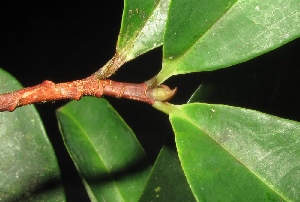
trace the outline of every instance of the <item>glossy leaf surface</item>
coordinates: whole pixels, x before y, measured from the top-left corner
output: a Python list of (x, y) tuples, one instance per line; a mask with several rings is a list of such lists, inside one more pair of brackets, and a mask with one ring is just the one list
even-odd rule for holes
[(146, 187), (143, 193), (142, 198), (138, 201), (187, 201), (185, 202), (191, 201), (195, 201), (195, 199), (191, 192), (190, 188), (188, 184), (185, 176), (181, 167), (177, 152), (175, 146), (167, 144), (162, 149), (154, 165)]
[(163, 38), (169, 5), (170, 0), (138, 1), (140, 0), (125, 0), (124, 5), (121, 28), (117, 45), (117, 52), (124, 57), (126, 61), (133, 59), (142, 54), (150, 50), (162, 45)]
[(136, 201), (140, 196), (145, 186), (150, 171), (150, 167), (147, 161), (145, 154), (130, 128), (125, 123), (108, 102), (104, 99), (86, 97), (78, 102), (73, 100), (63, 107), (57, 110), (57, 116), (60, 124), (60, 128), (67, 148), (81, 176), (90, 197), (92, 201)]
[(300, 9), (300, 2), (297, 0), (291, 0), (283, 1), (279, 0), (255, 1), (240, 0), (230, 1), (209, 1), (205, 0), (184, 2), (179, 0), (173, 0), (170, 6), (163, 47), (164, 55), (163, 68), (158, 77), (159, 84), (172, 75), (213, 70), (226, 67), (243, 62), (276, 48), (300, 36), (300, 19), (299, 15)]
[(300, 156), (300, 123), (261, 113), (256, 111), (222, 105), (212, 105), (206, 104), (194, 103), (178, 106), (171, 106), (170, 120), (176, 135), (176, 142), (179, 155), (185, 174), (196, 198), (201, 201), (275, 201), (290, 200), (295, 201), (299, 200), (300, 180), (299, 176), (300, 170), (299, 166)]
[[(46, 134), (40, 118), (34, 106), (26, 106), (15, 110), (14, 112), (0, 112), (0, 122), (1, 126), (0, 131), (0, 186), (0, 199), (3, 201), (64, 201), (65, 199), (64, 191), (60, 179), (60, 173), (55, 154)], [(13, 90), (20, 89), (22, 86), (10, 75), (1, 69), (0, 70), (0, 93), (9, 92)]]

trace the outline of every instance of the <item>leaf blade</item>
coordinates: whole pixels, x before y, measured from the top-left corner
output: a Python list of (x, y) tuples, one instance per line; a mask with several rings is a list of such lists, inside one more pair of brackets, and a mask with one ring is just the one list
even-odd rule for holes
[[(213, 197), (221, 197), (218, 199), (237, 200), (248, 197), (249, 200), (273, 199), (279, 201), (283, 199), (288, 200), (297, 200), (300, 194), (295, 190), (299, 190), (299, 167), (298, 163), (300, 158), (299, 143), (300, 128), (299, 123), (287, 120), (250, 110), (222, 105), (212, 105), (196, 103), (178, 106), (177, 111), (170, 114), (170, 119), (176, 134), (176, 142), (181, 162), (186, 175), (192, 187), (193, 193), (200, 199), (210, 200), (212, 195), (202, 191), (203, 186), (210, 188), (212, 194), (218, 184), (216, 183), (209, 187), (209, 182), (227, 181), (226, 186), (221, 186), (218, 194)], [(234, 190), (244, 186), (248, 187), (247, 190), (241, 190), (238, 193)], [(207, 165), (212, 165), (201, 173), (201, 169)], [(240, 176), (241, 175), (249, 181), (238, 180)], [(255, 195), (248, 193), (248, 189), (254, 191)], [(277, 148), (281, 149), (282, 153), (278, 154)], [(214, 171), (222, 173), (219, 177)], [(200, 180), (206, 183), (199, 183)], [(196, 147), (198, 151), (193, 151)], [(254, 186), (249, 186), (250, 182)], [(223, 162), (224, 158), (228, 159)]]
[(121, 28), (117, 44), (117, 53), (123, 57), (127, 61), (131, 60), (146, 52), (162, 45), (163, 37), (167, 16), (170, 0), (141, 1), (131, 0), (125, 0), (124, 5)]
[(300, 36), (300, 29), (298, 25), (300, 21), (299, 15), (300, 5), (297, 0), (284, 1), (284, 6), (280, 0), (274, 1), (244, 1), (242, 0), (221, 2), (217, 1), (210, 3), (203, 1), (186, 4), (189, 11), (184, 17), (185, 21), (179, 20), (182, 12), (182, 2), (178, 1), (172, 1), (164, 39), (164, 56), (163, 67), (158, 76), (159, 84), (173, 75), (188, 73), (192, 72), (209, 71), (230, 66), (239, 63), (243, 62), (276, 48)]
[[(0, 198), (5, 201), (16, 200), (34, 200), (57, 201), (66, 201), (65, 196), (60, 177), (60, 173), (57, 161), (52, 147), (47, 136), (40, 118), (34, 106), (26, 106), (17, 109), (13, 112), (0, 112), (0, 119), (1, 126), (0, 139), (1, 144), (0, 155), (0, 175), (1, 179), (0, 184)], [(22, 88), (18, 81), (2, 69), (0, 69), (0, 89), (1, 93), (8, 92)]]
[(195, 199), (186, 180), (186, 178), (181, 167), (177, 152), (173, 141), (170, 146), (169, 142), (164, 145), (157, 158), (154, 165), (148, 180), (147, 185), (144, 191), (142, 196), (138, 201), (195, 201)]
[(89, 98), (84, 98), (79, 102), (71, 102), (57, 111), (57, 116), (61, 126), (62, 134), (69, 152), (77, 168), (81, 175), (89, 195), (92, 200), (102, 200), (125, 201), (138, 198), (144, 188), (149, 172), (149, 166), (144, 153), (133, 133), (130, 129), (109, 104), (105, 99)]

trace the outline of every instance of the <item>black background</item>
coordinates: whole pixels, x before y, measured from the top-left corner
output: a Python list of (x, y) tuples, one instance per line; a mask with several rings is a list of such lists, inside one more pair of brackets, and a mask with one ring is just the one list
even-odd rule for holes
[[(123, 6), (123, 1), (85, 1), (53, 3), (49, 1), (26, 1), (15, 3), (11, 1), (1, 1), (0, 6), (0, 67), (12, 74), (25, 86), (36, 85), (46, 79), (56, 82), (61, 82), (84, 78), (97, 70), (113, 56), (120, 26)], [(299, 55), (300, 51), (299, 40), (296, 40), (276, 50), (248, 62), (226, 69), (216, 71), (215, 76), (221, 80), (230, 79), (230, 73), (236, 70), (246, 72), (250, 70), (259, 72), (268, 66), (269, 71), (263, 71), (262, 75), (256, 79), (261, 86), (255, 86), (256, 97), (255, 103), (233, 104), (259, 110), (280, 116), (300, 121), (299, 111), (299, 66), (300, 62)], [(145, 104), (128, 100), (112, 98), (107, 98), (137, 135), (150, 159), (153, 163), (159, 151), (168, 136), (172, 136), (172, 131), (166, 115)], [(46, 130), (55, 150), (61, 170), (62, 177), (68, 201), (84, 201), (88, 199), (74, 167), (64, 147), (57, 125), (55, 110), (68, 101), (58, 101), (56, 102), (36, 105), (46, 128)], [(113, 80), (131, 82), (142, 82), (149, 79), (161, 69), (162, 49), (158, 48), (124, 65), (116, 74), (111, 77)], [(166, 82), (171, 87), (178, 86), (178, 93), (171, 103), (186, 103), (191, 94), (210, 73), (195, 73), (174, 77)], [(232, 104), (226, 97), (222, 100), (211, 100), (211, 102)], [(273, 78), (271, 83), (265, 82), (269, 78)]]

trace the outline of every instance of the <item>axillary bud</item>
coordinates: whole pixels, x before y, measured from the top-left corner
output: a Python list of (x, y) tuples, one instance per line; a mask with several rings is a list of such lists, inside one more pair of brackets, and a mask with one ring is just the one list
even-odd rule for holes
[(173, 90), (168, 87), (169, 86), (164, 85), (160, 85), (154, 88), (151, 88), (147, 90), (148, 97), (152, 98), (155, 101), (160, 101), (164, 102), (165, 101), (169, 101), (175, 94), (177, 90), (177, 88), (173, 89)]

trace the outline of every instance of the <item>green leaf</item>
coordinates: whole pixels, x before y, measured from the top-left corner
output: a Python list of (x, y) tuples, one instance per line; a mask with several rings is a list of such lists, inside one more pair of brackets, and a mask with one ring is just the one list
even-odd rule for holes
[(192, 72), (209, 71), (230, 66), (239, 63), (243, 62), (276, 48), (300, 36), (300, 2), (297, 0), (288, 0), (284, 1), (278, 0), (256, 1), (239, 0), (231, 1), (227, 0), (221, 1), (216, 0), (210, 1), (205, 0), (184, 2), (180, 0), (173, 0), (170, 6), (164, 39), (164, 45), (163, 50), (164, 54), (163, 67), (158, 76), (158, 83), (161, 83), (172, 75), (182, 74)]
[(86, 97), (78, 102), (74, 101), (57, 110), (57, 115), (64, 140), (68, 150), (80, 174), (92, 201), (136, 201), (140, 196), (145, 186), (151, 168), (142, 149), (132, 131), (125, 123), (108, 102), (104, 99)]
[(138, 201), (184, 201), (186, 202), (191, 201), (195, 201), (195, 199), (191, 192), (191, 191), (181, 167), (177, 152), (175, 146), (167, 144), (162, 149), (154, 165), (146, 187), (140, 200)]
[(178, 106), (173, 106), (169, 105), (170, 111), (170, 120), (176, 135), (176, 144), (183, 169), (193, 192), (198, 200), (203, 201), (290, 201), (297, 201), (300, 199), (300, 169), (299, 165), (300, 159), (300, 123), (261, 113), (256, 111), (240, 108), (221, 105), (213, 105), (197, 103)]
[[(55, 154), (46, 134), (40, 118), (34, 106), (26, 106), (15, 110), (14, 112), (0, 112), (0, 119), (1, 126), (0, 133), (0, 140), (1, 144), (0, 151), (0, 199), (3, 201), (65, 201), (65, 197), (60, 178), (60, 173)], [(1, 69), (0, 70), (0, 93), (4, 93), (22, 88), (16, 79)]]
[(151, 1), (129, 0), (125, 0), (124, 5), (121, 28), (117, 45), (117, 52), (127, 61), (133, 59), (142, 54), (146, 52), (162, 45), (163, 38), (169, 5), (170, 0), (155, 0)]

